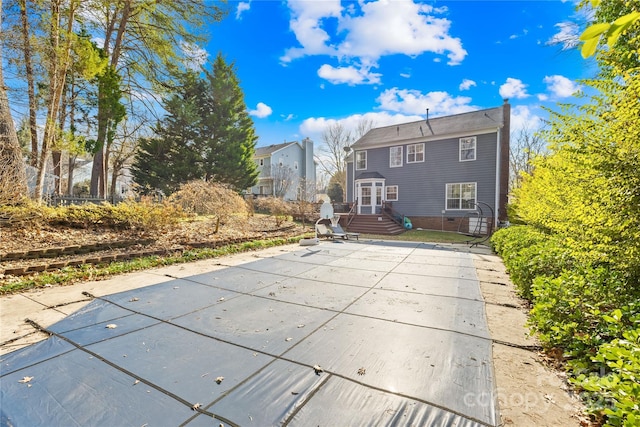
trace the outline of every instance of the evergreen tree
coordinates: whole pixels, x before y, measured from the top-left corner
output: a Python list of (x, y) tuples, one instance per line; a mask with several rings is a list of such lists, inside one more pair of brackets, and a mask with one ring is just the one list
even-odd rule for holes
[(164, 194), (168, 195), (178, 190), (181, 184), (202, 177), (202, 160), (199, 152), (201, 131), (200, 122), (199, 92), (204, 90), (202, 83), (192, 71), (181, 76), (182, 84), (177, 93), (170, 97), (163, 106), (167, 113), (164, 119), (156, 125), (154, 131), (157, 137), (149, 138), (142, 138), (132, 166), (133, 179), (141, 188), (143, 193), (150, 194), (157, 190), (161, 190)]
[(218, 55), (211, 71), (205, 71), (205, 79), (201, 78), (191, 70), (180, 75), (181, 87), (164, 105), (167, 115), (155, 128), (156, 138), (142, 140), (133, 167), (134, 179), (147, 193), (160, 188), (166, 195), (176, 191), (181, 184), (196, 179), (226, 184), (239, 191), (255, 184), (258, 173), (253, 157), (257, 138), (233, 65), (226, 64), (222, 56)]
[(237, 190), (245, 189), (257, 183), (258, 170), (253, 159), (257, 138), (252, 120), (249, 115), (233, 64), (227, 64), (222, 55), (218, 54), (214, 63), (212, 72), (206, 72), (207, 91), (203, 92), (204, 97), (202, 117), (204, 171), (206, 180), (229, 184)]

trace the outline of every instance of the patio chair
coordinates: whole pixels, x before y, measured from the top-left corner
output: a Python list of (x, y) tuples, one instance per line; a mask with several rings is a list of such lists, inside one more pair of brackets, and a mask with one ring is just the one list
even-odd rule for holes
[(337, 237), (346, 238), (346, 234), (333, 232), (327, 225), (318, 223), (317, 225), (316, 223), (316, 233), (318, 237), (323, 237), (327, 239), (331, 239), (334, 240), (336, 236)]
[(359, 240), (359, 235), (360, 233), (353, 232), (349, 232), (344, 230), (338, 222), (336, 225), (331, 227), (333, 232), (339, 235), (340, 234), (345, 235), (347, 239), (354, 237), (358, 240)]

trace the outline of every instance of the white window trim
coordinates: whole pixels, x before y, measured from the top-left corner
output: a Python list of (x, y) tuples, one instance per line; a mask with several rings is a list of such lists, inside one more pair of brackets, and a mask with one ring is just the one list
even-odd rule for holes
[[(418, 143), (414, 144), (411, 144), (407, 146), (407, 151), (406, 162), (407, 164), (416, 163), (420, 163), (425, 161), (425, 156), (426, 158), (425, 151), (425, 144), (423, 143)], [(409, 147), (419, 147), (421, 146), (422, 148), (422, 160), (419, 160), (409, 161)], [(417, 150), (414, 154), (414, 157), (417, 153)]]
[[(477, 182), (459, 182), (455, 183), (445, 183), (445, 197), (444, 206), (445, 210), (450, 211), (465, 211), (476, 210), (475, 206), (477, 202), (477, 198), (478, 190)], [(475, 189), (473, 203), (474, 201), (474, 207), (470, 208), (463, 209), (462, 207), (458, 208), (448, 208), (448, 185), (467, 185), (469, 184), (473, 184)], [(460, 206), (462, 206), (462, 194), (459, 200), (460, 200)]]
[[(355, 170), (366, 170), (367, 168), (367, 151), (365, 150), (361, 150), (363, 151), (356, 151), (355, 156)], [(363, 153), (364, 157), (364, 166), (363, 168), (359, 168), (358, 166), (359, 160), (357, 155), (361, 153)]]
[[(477, 137), (473, 136), (474, 137), (468, 137), (460, 138), (459, 141), (459, 162), (475, 161), (477, 157)], [(463, 159), (462, 153), (463, 149), (463, 142), (464, 142), (468, 140), (473, 140), (473, 149), (474, 157), (471, 159)]]
[[(399, 186), (397, 185), (390, 185), (385, 187), (385, 200), (388, 201), (398, 201), (399, 193)], [(390, 187), (395, 187), (396, 191), (395, 190), (396, 197), (397, 198), (393, 199), (388, 198), (388, 193), (387, 189), (392, 188)]]
[[(389, 167), (391, 168), (402, 167), (403, 165), (403, 146), (395, 146), (389, 148)], [(391, 163), (393, 158), (392, 154), (392, 150), (394, 149), (399, 149), (400, 153), (400, 164), (395, 165)]]

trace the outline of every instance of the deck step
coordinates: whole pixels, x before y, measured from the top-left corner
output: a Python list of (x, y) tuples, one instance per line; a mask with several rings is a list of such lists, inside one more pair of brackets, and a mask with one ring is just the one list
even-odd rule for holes
[(391, 235), (398, 235), (404, 232), (406, 230), (395, 222), (382, 215), (355, 215), (346, 229), (350, 232), (354, 232), (370, 234)]

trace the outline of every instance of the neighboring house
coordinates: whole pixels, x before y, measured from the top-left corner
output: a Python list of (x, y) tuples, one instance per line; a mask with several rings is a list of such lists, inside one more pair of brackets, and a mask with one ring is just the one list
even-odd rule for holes
[(313, 143), (308, 137), (300, 142), (296, 141), (256, 148), (254, 158), (259, 171), (258, 182), (251, 190), (252, 194), (262, 196), (273, 196), (280, 197), (286, 200), (315, 199), (316, 171), (316, 164), (314, 160), (314, 150)]
[[(25, 169), (27, 181), (28, 190), (31, 195), (35, 194), (35, 190), (37, 181), (38, 173), (38, 169), (34, 167), (29, 165), (25, 165)], [(56, 184), (57, 177), (53, 174), (45, 172), (44, 181), (42, 191), (42, 195), (51, 195), (55, 192)]]
[(380, 214), (383, 204), (390, 204), (397, 213), (409, 217), (413, 227), (458, 231), (463, 218), (472, 216), (478, 205), (483, 211), (483, 218), (491, 217), (490, 208), (494, 211), (493, 221), (496, 226), (499, 220), (506, 220), (509, 169), (510, 105), (506, 99), (503, 106), (449, 116), (433, 118), (415, 122), (372, 129), (351, 146), (352, 150), (347, 162), (347, 202), (357, 201), (357, 215)]

